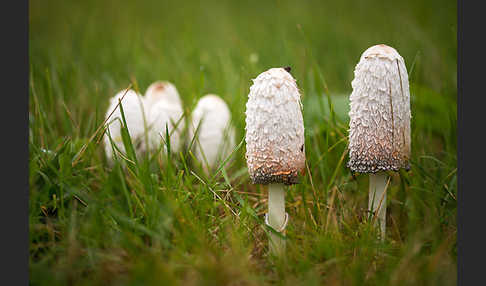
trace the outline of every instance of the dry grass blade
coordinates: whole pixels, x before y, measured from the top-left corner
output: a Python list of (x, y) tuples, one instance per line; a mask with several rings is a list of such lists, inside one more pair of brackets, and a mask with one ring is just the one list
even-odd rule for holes
[(332, 192), (330, 200), (330, 204), (328, 210), (328, 211), (325, 228), (325, 233), (327, 233), (328, 227), (330, 220), (331, 217), (334, 211), (334, 206), (333, 208), (335, 196), (337, 189), (337, 188), (335, 185), (332, 190)]
[(87, 147), (98, 134), (100, 130), (104, 127), (106, 123), (112, 115), (116, 110), (123, 99), (131, 87), (132, 86), (130, 83), (129, 85), (126, 89), (124, 95), (120, 98), (119, 102), (112, 111), (109, 115), (97, 129), (89, 139), (87, 143), (84, 144), (80, 150), (75, 156), (75, 158), (72, 163), (72, 167), (74, 167), (79, 161), (81, 157), (84, 153)]
[(223, 204), (238, 218), (239, 217), (233, 209), (228, 205), (227, 205), (226, 201), (221, 198), (207, 183), (194, 172), (191, 169), (191, 174), (194, 176), (208, 188)]
[(343, 161), (345, 156), (348, 152), (348, 150), (349, 149), (345, 148), (337, 165), (336, 166), (330, 181), (327, 187), (328, 190), (332, 185), (333, 184), (335, 179), (337, 175), (337, 173)]
[(377, 208), (374, 212), (374, 213), (372, 220), (373, 225), (375, 221), (380, 209), (381, 209), (382, 202), (387, 191), (389, 183), (391, 179), (390, 175), (385, 186), (385, 188), (382, 194)]
[(312, 190), (313, 190), (314, 197), (316, 198), (317, 202), (317, 207), (319, 212), (321, 211), (320, 207), (319, 198), (316, 191), (313, 181), (311, 172), (310, 171), (309, 167), (306, 160), (306, 163), (305, 161), (307, 172), (309, 176), (310, 181)]

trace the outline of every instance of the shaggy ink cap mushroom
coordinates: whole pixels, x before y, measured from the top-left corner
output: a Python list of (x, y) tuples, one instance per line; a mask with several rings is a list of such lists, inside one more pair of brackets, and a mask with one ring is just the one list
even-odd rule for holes
[(167, 101), (170, 102), (181, 104), (181, 100), (178, 92), (175, 86), (171, 83), (167, 81), (156, 81), (150, 85), (147, 89), (145, 93), (145, 99), (146, 105), (150, 107), (150, 106), (154, 104), (158, 101), (163, 98)]
[(181, 135), (185, 122), (182, 118), (183, 114), (183, 109), (179, 94), (175, 86), (169, 82), (157, 81), (150, 85), (145, 94), (145, 105), (148, 121), (148, 143), (150, 150), (157, 151), (162, 144), (166, 150), (166, 126), (169, 133), (171, 149), (175, 152), (179, 151), (182, 145)]
[(246, 157), (250, 178), (253, 184), (266, 184), (281, 183), (289, 185), (298, 183), (299, 173), (303, 172), (305, 165), (304, 128), (300, 95), (296, 81), (285, 68), (272, 68), (258, 75), (253, 81), (246, 106)]
[(355, 78), (352, 82), (353, 91), (350, 97), (349, 161), (347, 165), (352, 171), (362, 173), (373, 173), (390, 170), (397, 171), (401, 168), (409, 169), (410, 146), (411, 142), (410, 135), (410, 96), (407, 70), (403, 59), (394, 48), (381, 44), (370, 47), (363, 53), (354, 71)]
[[(212, 94), (207, 94), (199, 99), (191, 115), (191, 124), (189, 127), (189, 141), (196, 135), (198, 142), (194, 142), (193, 148), (195, 157), (203, 163), (205, 158), (210, 168), (215, 167), (222, 160), (226, 159), (230, 154), (235, 144), (235, 131), (231, 123), (231, 113), (225, 101), (219, 96)], [(199, 126), (197, 134), (195, 134), (198, 127)]]
[[(143, 139), (144, 129), (143, 97), (132, 89), (125, 89), (120, 91), (110, 99), (110, 103), (105, 115), (105, 119), (111, 115), (107, 123), (109, 133), (113, 142), (121, 152), (125, 153), (125, 149), (120, 130), (122, 119), (119, 102), (122, 99), (121, 103), (123, 108), (128, 130), (132, 141), (134, 144), (137, 155), (139, 155), (145, 151)], [(104, 136), (105, 153), (111, 161), (113, 158), (113, 151), (108, 133), (107, 131)]]

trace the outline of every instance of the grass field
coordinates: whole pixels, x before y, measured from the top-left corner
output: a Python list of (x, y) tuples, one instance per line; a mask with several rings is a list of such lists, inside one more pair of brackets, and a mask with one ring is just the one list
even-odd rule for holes
[[(268, 285), (455, 285), (457, 278), (456, 216), (457, 204), (456, 108), (457, 104), (457, 22), (455, 1), (153, 1), (49, 1), (31, 0), (29, 4), (29, 187), (29, 269), (31, 285)], [(138, 162), (125, 169), (118, 164), (109, 168), (100, 139), (104, 117), (110, 96), (129, 85), (143, 93), (150, 83), (160, 79), (172, 81), (179, 90), (186, 112), (190, 113), (199, 98), (208, 92), (223, 96), (231, 110), (239, 144), (229, 165), (208, 177), (199, 168), (193, 167), (191, 155), (187, 151)], [(396, 48), (404, 58), (410, 77), (412, 120), (412, 149), (411, 170), (393, 174), (388, 196), (387, 239), (383, 242), (377, 241), (367, 213), (368, 175), (351, 174), (347, 166), (348, 99), (354, 67), (363, 51), (380, 42)], [(302, 94), (308, 169), (300, 184), (290, 187), (286, 194), (286, 209), (290, 216), (286, 260), (269, 258), (263, 215), (266, 211), (266, 188), (250, 183), (244, 156), (245, 105), (252, 79), (269, 68), (290, 65)]]

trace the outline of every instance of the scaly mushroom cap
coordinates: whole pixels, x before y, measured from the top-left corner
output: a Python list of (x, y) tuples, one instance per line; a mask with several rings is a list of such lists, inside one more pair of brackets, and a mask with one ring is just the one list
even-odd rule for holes
[(354, 71), (355, 77), (352, 83), (353, 90), (350, 96), (350, 106), (349, 153), (350, 159), (347, 165), (353, 172), (368, 173), (373, 173), (390, 170), (397, 171), (401, 168), (409, 169), (410, 145), (410, 120), (411, 116), (410, 107), (410, 98), (408, 76), (405, 64), (403, 59), (394, 48), (382, 44), (370, 47), (362, 55)]
[(180, 105), (182, 104), (179, 94), (175, 86), (171, 83), (167, 81), (156, 81), (149, 86), (146, 91), (144, 98), (146, 104), (149, 108), (158, 101), (163, 98), (169, 102), (176, 103)]
[(169, 133), (171, 150), (174, 152), (179, 152), (181, 145), (181, 135), (185, 122), (183, 118), (183, 108), (177, 92), (174, 86), (170, 84), (159, 90), (158, 91), (156, 85), (155, 92), (151, 92), (149, 87), (147, 91), (145, 101), (145, 105), (148, 115), (148, 137), (150, 150), (157, 151), (162, 144), (164, 146), (163, 150), (166, 150), (166, 126)]
[(299, 173), (303, 172), (305, 165), (304, 128), (300, 95), (296, 82), (292, 75), (283, 68), (273, 68), (260, 74), (257, 78), (253, 80), (253, 84), (250, 88), (249, 98), (246, 107), (246, 159), (251, 180), (253, 184), (259, 184), (282, 183), (288, 185), (297, 183)]
[(192, 123), (189, 127), (189, 140), (192, 140), (198, 127), (197, 141), (195, 141), (193, 147), (195, 156), (199, 161), (204, 162), (204, 156), (210, 168), (216, 167), (220, 162), (228, 157), (235, 145), (235, 139), (234, 128), (230, 125), (231, 117), (230, 111), (224, 100), (217, 96), (212, 94), (208, 94), (200, 98), (191, 116)]
[(110, 103), (105, 116), (105, 120), (113, 112), (107, 123), (108, 129), (104, 136), (105, 153), (111, 161), (113, 157), (113, 151), (108, 134), (108, 130), (115, 146), (120, 149), (121, 152), (125, 153), (125, 150), (121, 135), (120, 129), (122, 121), (122, 118), (119, 105), (117, 106), (119, 100), (123, 97), (122, 104), (127, 125), (128, 130), (133, 144), (138, 155), (145, 151), (145, 145), (143, 139), (144, 130), (143, 107), (143, 97), (139, 94), (132, 90), (126, 90), (126, 89), (119, 92), (113, 97), (110, 99)]

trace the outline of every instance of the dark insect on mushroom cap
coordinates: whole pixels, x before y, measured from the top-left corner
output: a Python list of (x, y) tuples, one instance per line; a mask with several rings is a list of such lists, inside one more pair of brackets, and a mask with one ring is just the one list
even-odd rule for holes
[(395, 49), (385, 45), (376, 45), (365, 51), (361, 57), (354, 71), (355, 77), (352, 83), (353, 90), (350, 96), (349, 151), (350, 159), (346, 165), (353, 171), (363, 173), (373, 173), (390, 170), (397, 171), (402, 168), (409, 170), (410, 144), (410, 120), (411, 116), (410, 107), (410, 99), (408, 75), (404, 61)]
[(295, 79), (283, 68), (273, 68), (258, 75), (250, 89), (249, 97), (246, 107), (246, 158), (251, 181), (256, 184), (282, 183), (288, 185), (298, 183), (299, 174), (304, 171), (305, 163), (304, 128), (300, 95)]

